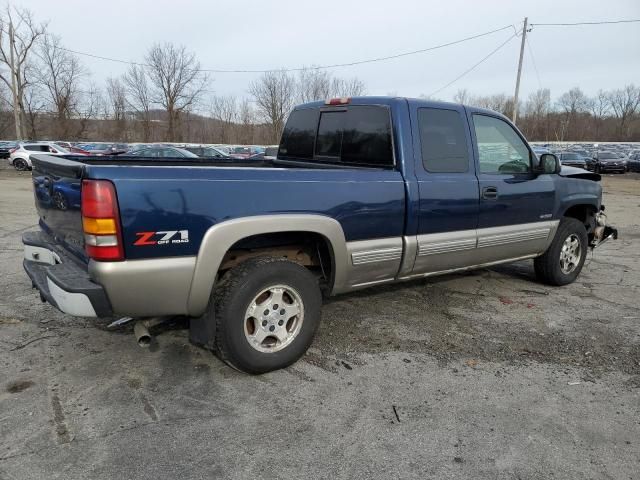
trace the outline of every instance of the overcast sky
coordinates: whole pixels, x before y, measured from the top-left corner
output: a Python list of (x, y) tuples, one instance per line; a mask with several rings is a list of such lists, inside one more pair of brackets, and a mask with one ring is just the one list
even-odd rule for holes
[[(236, 0), (230, 1), (128, 0), (89, 1), (85, 0), (22, 0), (14, 3), (30, 8), (38, 20), (49, 21), (49, 30), (60, 35), (67, 48), (98, 55), (142, 62), (146, 51), (155, 42), (171, 42), (184, 45), (196, 53), (203, 69), (271, 69), (340, 63), (391, 55), (438, 45), (512, 24), (519, 28), (525, 15), (533, 23), (562, 23), (640, 18), (640, 0), (481, 0), (438, 0), (351, 1), (347, 0)], [(577, 85), (590, 95), (601, 89), (617, 88), (629, 83), (640, 84), (640, 23), (613, 25), (561, 27), (534, 27), (528, 38), (540, 79), (536, 74), (530, 53), (526, 49), (521, 88), (523, 98), (540, 87), (550, 88), (553, 98)], [(513, 34), (513, 30), (504, 30), (488, 36), (439, 50), (376, 63), (332, 69), (334, 76), (357, 77), (365, 82), (368, 94), (428, 95), (438, 90), (483, 58)], [(515, 38), (474, 70), (435, 96), (449, 101), (458, 89), (465, 88), (474, 94), (513, 93), (521, 39)], [(219, 74), (212, 74), (211, 90), (217, 94), (246, 95), (248, 83), (259, 74)], [(102, 85), (106, 76), (117, 76), (125, 71), (126, 65), (82, 57), (97, 84)]]

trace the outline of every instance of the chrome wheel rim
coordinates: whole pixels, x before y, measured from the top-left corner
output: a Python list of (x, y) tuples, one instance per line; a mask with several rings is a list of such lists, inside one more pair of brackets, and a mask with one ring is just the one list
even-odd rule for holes
[(579, 238), (576, 234), (572, 234), (566, 238), (563, 244), (560, 254), (560, 265), (561, 271), (565, 274), (570, 274), (577, 268), (581, 257), (581, 246)]
[(300, 332), (304, 318), (304, 306), (300, 294), (290, 286), (282, 285), (273, 285), (261, 291), (252, 301), (247, 308), (244, 319), (244, 332), (249, 345), (256, 350), (265, 353), (272, 353), (282, 350), (292, 343)]

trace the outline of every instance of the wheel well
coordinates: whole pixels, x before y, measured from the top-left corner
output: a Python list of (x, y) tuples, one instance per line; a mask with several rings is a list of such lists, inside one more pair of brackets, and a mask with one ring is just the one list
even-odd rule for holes
[(595, 228), (595, 216), (597, 212), (596, 208), (592, 205), (584, 204), (575, 205), (566, 210), (564, 214), (565, 217), (575, 218), (576, 219), (583, 223), (587, 231), (587, 234), (591, 237), (593, 233), (593, 229)]
[(321, 286), (330, 290), (333, 283), (334, 263), (334, 256), (329, 240), (320, 233), (300, 231), (288, 231), (284, 232), (268, 233), (249, 236), (233, 244), (225, 254), (220, 265), (220, 272), (227, 271), (250, 258), (267, 255), (271, 256), (282, 257), (304, 266), (317, 273), (321, 280)]

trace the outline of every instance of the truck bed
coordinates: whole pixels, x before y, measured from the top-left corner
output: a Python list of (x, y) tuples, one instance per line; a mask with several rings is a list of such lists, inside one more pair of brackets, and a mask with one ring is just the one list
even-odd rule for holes
[[(81, 156), (58, 157), (47, 155), (34, 155), (33, 160), (33, 182), (41, 228), (77, 256), (86, 261), (81, 211), (82, 180), (110, 180), (116, 189), (126, 260), (196, 255), (205, 232), (213, 225), (230, 219), (261, 215), (295, 213), (320, 214), (334, 219), (341, 223), (347, 241), (403, 236), (405, 220), (405, 188), (402, 174), (396, 169), (364, 168), (306, 164), (289, 160), (261, 161), (189, 159), (151, 159), (115, 156), (111, 157)], [(140, 238), (149, 232), (177, 231), (185, 231), (189, 241), (155, 246), (141, 245)]]

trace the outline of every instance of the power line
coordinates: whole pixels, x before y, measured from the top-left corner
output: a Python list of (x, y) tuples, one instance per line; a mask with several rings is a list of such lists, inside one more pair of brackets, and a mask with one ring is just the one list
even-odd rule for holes
[[(265, 73), (277, 71), (284, 71), (291, 72), (307, 70), (317, 70), (344, 67), (391, 60), (403, 57), (427, 52), (455, 45), (496, 33), (507, 29), (514, 28), (512, 24), (496, 29), (450, 42), (422, 49), (406, 52), (399, 53), (393, 55), (343, 63), (330, 64), (318, 66), (304, 67), (299, 67), (286, 69), (278, 68), (264, 70), (244, 69), (196, 69), (200, 72), (215, 73)], [(145, 63), (130, 61), (97, 55), (91, 53), (83, 52), (61, 47), (57, 47), (61, 49), (75, 54), (112, 62), (147, 67), (152, 66)]]
[(526, 42), (527, 48), (529, 52), (534, 69), (537, 78), (538, 84), (540, 89), (542, 89), (542, 84), (537, 66), (535, 60), (530, 42), (530, 36), (526, 38)]
[(570, 26), (593, 25), (618, 24), (629, 23), (635, 23), (640, 22), (640, 19), (624, 19), (622, 20), (607, 21), (591, 22), (587, 22), (565, 23), (535, 23), (529, 24), (532, 26)]
[(448, 83), (442, 87), (436, 90), (429, 95), (429, 98), (437, 94), (450, 86), (465, 76), (476, 68), (481, 64), (487, 60), (501, 49), (509, 42), (519, 34), (520, 32), (512, 35), (506, 40), (479, 61)]

